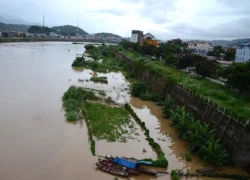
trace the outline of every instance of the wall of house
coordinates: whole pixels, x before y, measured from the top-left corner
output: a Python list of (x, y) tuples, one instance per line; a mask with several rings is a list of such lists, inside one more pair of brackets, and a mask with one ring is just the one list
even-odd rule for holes
[(132, 33), (131, 36), (130, 42), (132, 42), (137, 43), (138, 41), (138, 34), (134, 33)]
[(245, 62), (249, 60), (250, 60), (250, 48), (246, 46), (241, 49), (237, 49), (236, 52), (235, 61), (238, 62)]
[(186, 88), (180, 85), (169, 85), (166, 78), (143, 67), (137, 68), (133, 60), (129, 58), (118, 52), (116, 52), (116, 58), (125, 62), (130, 68), (136, 72), (136, 76), (138, 80), (146, 82), (147, 84), (151, 86), (152, 90), (158, 92), (165, 98), (168, 94), (173, 98), (176, 104), (181, 105), (185, 105), (188, 110), (194, 113), (194, 114), (199, 120), (208, 124), (211, 129), (216, 129), (216, 137), (221, 139), (223, 145), (230, 155), (230, 162), (238, 166), (243, 166), (250, 165), (250, 128), (246, 125), (240, 122), (226, 114), (223, 109), (216, 104), (197, 94), (192, 93)]
[(149, 44), (151, 44), (155, 46), (159, 45), (158, 44), (158, 40), (144, 39), (143, 42), (145, 42)]

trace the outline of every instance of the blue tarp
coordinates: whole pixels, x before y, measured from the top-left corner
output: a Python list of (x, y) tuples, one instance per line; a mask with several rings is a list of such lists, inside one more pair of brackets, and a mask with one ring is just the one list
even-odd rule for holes
[(113, 161), (116, 163), (123, 166), (128, 167), (126, 168), (136, 169), (136, 164), (138, 163), (131, 161), (121, 158), (117, 158)]

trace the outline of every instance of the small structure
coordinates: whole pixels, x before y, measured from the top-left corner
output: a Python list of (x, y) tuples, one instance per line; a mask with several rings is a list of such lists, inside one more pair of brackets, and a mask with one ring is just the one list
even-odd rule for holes
[(130, 41), (130, 42), (134, 42), (135, 43), (140, 42), (143, 36), (143, 31), (137, 30), (132, 30)]
[(157, 46), (159, 42), (157, 39), (155, 39), (153, 35), (149, 33), (146, 33), (143, 37), (141, 42), (143, 43), (141, 44), (146, 43), (151, 44), (155, 46)]
[(235, 58), (235, 62), (246, 62), (250, 60), (250, 43), (242, 43), (244, 44), (240, 44), (237, 46)]
[(195, 41), (191, 41), (189, 42), (188, 43), (188, 48), (192, 50), (192, 53), (197, 54), (204, 56), (206, 56), (208, 51), (212, 51), (213, 49), (213, 45), (211, 43), (205, 42)]

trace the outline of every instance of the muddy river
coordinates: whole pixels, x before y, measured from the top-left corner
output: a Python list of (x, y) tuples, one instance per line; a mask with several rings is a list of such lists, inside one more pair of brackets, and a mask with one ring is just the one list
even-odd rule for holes
[[(131, 98), (127, 91), (129, 84), (125, 79), (122, 73), (106, 73), (108, 74), (95, 73), (90, 70), (84, 69), (73, 69), (70, 65), (77, 55), (84, 52), (84, 48), (82, 44), (74, 44), (66, 42), (38, 42), (34, 43), (14, 43), (0, 44), (0, 156), (0, 179), (3, 180), (58, 180), (73, 180), (94, 179), (111, 180), (116, 177), (96, 169), (95, 164), (98, 158), (91, 155), (89, 140), (86, 125), (84, 120), (77, 123), (69, 123), (65, 120), (61, 97), (71, 84), (98, 90), (105, 90), (106, 94), (118, 103), (130, 102), (134, 110), (141, 119), (145, 122), (147, 127), (150, 131), (150, 136), (154, 138), (161, 146), (169, 163), (168, 171), (175, 169), (189, 169), (192, 173), (198, 168), (207, 167), (206, 163), (199, 158), (194, 156), (191, 162), (186, 162), (181, 155), (183, 153), (189, 153), (186, 143), (178, 137), (176, 130), (172, 128), (171, 121), (163, 118), (161, 109), (152, 102), (143, 101), (136, 98)], [(130, 139), (125, 143), (109, 143), (105, 141), (96, 141), (96, 154), (105, 156), (109, 154), (140, 158), (149, 158), (156, 159), (157, 155), (149, 145), (142, 133), (137, 139)], [(79, 82), (79, 79), (89, 80), (92, 76), (108, 76), (108, 84), (101, 84), (88, 81)], [(228, 168), (223, 168), (223, 172), (246, 174), (245, 171), (239, 168)], [(145, 175), (141, 175), (130, 179), (156, 179), (158, 178)], [(157, 179), (170, 179), (170, 176), (164, 176)], [(193, 178), (196, 179), (209, 179), (207, 178)], [(147, 152), (142, 152), (144, 147)]]

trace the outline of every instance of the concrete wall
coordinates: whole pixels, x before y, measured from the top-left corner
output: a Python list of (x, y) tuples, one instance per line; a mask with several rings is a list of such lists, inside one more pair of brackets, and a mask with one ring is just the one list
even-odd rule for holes
[(168, 94), (174, 99), (176, 104), (181, 105), (185, 105), (188, 110), (194, 113), (197, 119), (209, 125), (210, 129), (216, 129), (215, 133), (217, 138), (220, 138), (222, 143), (224, 147), (228, 152), (230, 156), (230, 160), (234, 165), (241, 166), (245, 166), (250, 165), (250, 131), (248, 127), (244, 124), (224, 113), (224, 110), (216, 104), (203, 97), (188, 90), (189, 89), (180, 85), (168, 85), (167, 79), (163, 77), (154, 73), (150, 73), (150, 71), (145, 68), (138, 69), (132, 59), (129, 58), (118, 52), (116, 52), (116, 58), (123, 61), (132, 69), (136, 72), (136, 76), (138, 80), (146, 82), (147, 84), (151, 86), (152, 90), (158, 92), (164, 97)]

